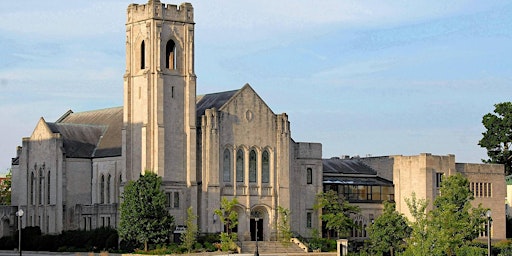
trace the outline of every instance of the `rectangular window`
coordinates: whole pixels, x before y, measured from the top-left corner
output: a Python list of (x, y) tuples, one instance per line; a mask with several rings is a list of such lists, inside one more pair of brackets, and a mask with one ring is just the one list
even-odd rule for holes
[(492, 183), (488, 182), (471, 182), (470, 185), (470, 189), (473, 193), (474, 197), (492, 197)]
[(87, 225), (87, 219), (86, 217), (82, 217), (82, 222), (81, 226), (82, 230), (84, 230), (85, 232)]
[(179, 208), (179, 192), (174, 192), (173, 208)]
[(311, 228), (312, 226), (312, 214), (311, 212), (307, 212), (306, 219), (306, 226), (307, 228)]
[(443, 173), (436, 173), (436, 188), (440, 188), (441, 186), (442, 181)]
[(307, 184), (312, 184), (313, 179), (312, 176), (312, 168), (307, 168), (307, 176), (306, 174), (307, 180)]
[(171, 198), (171, 194), (170, 192), (166, 192), (165, 195), (166, 195), (166, 199), (165, 206), (167, 207), (171, 207), (171, 200), (172, 202)]

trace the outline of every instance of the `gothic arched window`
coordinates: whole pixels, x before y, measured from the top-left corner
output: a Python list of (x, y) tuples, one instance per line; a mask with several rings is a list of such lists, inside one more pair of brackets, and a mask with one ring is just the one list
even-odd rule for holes
[(173, 70), (176, 69), (176, 46), (174, 41), (173, 40), (169, 40), (166, 45), (166, 68)]
[(105, 183), (105, 179), (103, 175), (101, 175), (100, 190), (100, 203), (103, 204), (104, 202), (104, 193)]
[(229, 149), (225, 149), (223, 159), (223, 182), (230, 182), (231, 180), (231, 153)]
[(107, 179), (106, 188), (106, 202), (107, 204), (110, 203), (110, 199), (111, 183), (111, 175), (109, 174)]
[(51, 182), (50, 179), (51, 181), (50, 176), (51, 178), (50, 174), (50, 171), (48, 171), (47, 176), (47, 204), (50, 204), (51, 197), (50, 190), (50, 184)]
[(257, 170), (257, 158), (255, 150), (251, 150), (249, 154), (249, 182), (257, 182), (257, 173), (256, 168)]
[(240, 149), (237, 151), (236, 160), (236, 181), (239, 182), (243, 182), (244, 180), (244, 153), (242, 149)]
[(269, 176), (270, 171), (269, 160), (269, 154), (267, 150), (265, 150), (262, 155), (262, 175), (261, 180), (262, 178), (262, 183), (269, 183)]
[(140, 51), (140, 67), (141, 69), (145, 69), (145, 44), (144, 39), (141, 44)]
[(42, 204), (43, 202), (43, 173), (41, 168), (40, 167), (39, 173), (39, 177), (38, 198), (38, 204)]
[(29, 179), (31, 179), (30, 183), (31, 181), (30, 188), (30, 203), (33, 204), (34, 204), (34, 198), (35, 182), (34, 172), (31, 172), (31, 178)]

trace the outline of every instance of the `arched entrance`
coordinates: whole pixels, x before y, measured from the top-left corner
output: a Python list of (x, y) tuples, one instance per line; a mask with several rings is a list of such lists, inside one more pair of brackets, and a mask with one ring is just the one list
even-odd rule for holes
[(250, 228), (251, 240), (254, 241), (261, 241), (265, 240), (265, 223), (268, 223), (268, 215), (266, 209), (263, 207), (256, 207), (251, 211), (250, 222)]

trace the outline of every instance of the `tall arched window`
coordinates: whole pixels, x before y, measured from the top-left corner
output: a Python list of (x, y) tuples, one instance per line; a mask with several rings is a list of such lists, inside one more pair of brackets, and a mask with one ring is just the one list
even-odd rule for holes
[(110, 192), (111, 175), (109, 174), (107, 179), (106, 188), (106, 202), (107, 204), (110, 203)]
[(103, 204), (104, 202), (104, 193), (105, 183), (105, 179), (103, 175), (101, 175), (100, 190), (100, 203)]
[(41, 168), (40, 167), (39, 173), (39, 177), (38, 198), (38, 204), (42, 204), (43, 202), (43, 173)]
[(270, 171), (269, 160), (269, 154), (267, 150), (265, 150), (262, 155), (262, 175), (261, 180), (262, 178), (262, 183), (269, 183), (269, 175)]
[(229, 149), (225, 149), (223, 159), (223, 182), (230, 182), (231, 180), (231, 153)]
[(140, 67), (141, 69), (145, 69), (145, 44), (144, 39), (141, 44), (140, 51), (140, 65), (141, 63)]
[(166, 45), (166, 68), (173, 70), (176, 69), (176, 48), (175, 43), (173, 40), (169, 40)]
[(50, 185), (51, 181), (50, 176), (51, 178), (50, 173), (50, 171), (48, 171), (47, 176), (47, 190), (46, 188), (47, 192), (47, 204), (50, 204), (51, 197), (50, 190)]
[(255, 150), (251, 150), (249, 154), (249, 182), (257, 182), (257, 173), (256, 168), (257, 170), (257, 158)]
[(30, 181), (31, 179), (30, 183), (31, 181), (30, 190), (30, 203), (33, 204), (34, 204), (34, 198), (35, 182), (34, 172), (31, 172), (31, 176)]
[(236, 160), (236, 181), (239, 182), (243, 182), (244, 180), (244, 153), (242, 149), (240, 149), (237, 151)]

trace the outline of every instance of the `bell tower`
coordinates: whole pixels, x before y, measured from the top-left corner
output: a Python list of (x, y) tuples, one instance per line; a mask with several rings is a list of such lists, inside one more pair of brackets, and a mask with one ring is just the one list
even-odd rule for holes
[(150, 0), (145, 5), (131, 4), (127, 10), (126, 37), (126, 72), (124, 76), (123, 154), (125, 166), (125, 176), (122, 180), (136, 180), (141, 173), (149, 171), (156, 173), (163, 178), (163, 185), (166, 191), (176, 190), (172, 194), (178, 192), (178, 198), (196, 183), (196, 78), (194, 70), (194, 32), (193, 9), (191, 3), (184, 3), (178, 6), (164, 4), (157, 0)]

